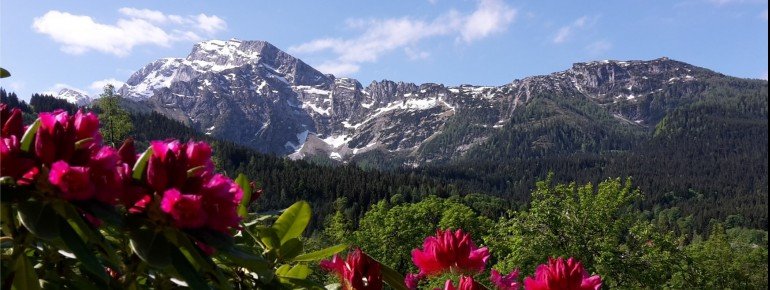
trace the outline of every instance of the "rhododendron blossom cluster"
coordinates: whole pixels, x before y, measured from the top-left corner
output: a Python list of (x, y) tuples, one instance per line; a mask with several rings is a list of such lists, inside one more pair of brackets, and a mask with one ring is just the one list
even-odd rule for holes
[(355, 249), (344, 260), (335, 254), (331, 260), (322, 260), (320, 266), (324, 269), (336, 273), (342, 281), (343, 289), (348, 290), (377, 290), (382, 289), (383, 285), (381, 270), (381, 265), (359, 249)]
[(600, 289), (602, 284), (601, 279), (598, 275), (589, 276), (579, 261), (572, 258), (565, 260), (560, 257), (556, 259), (550, 258), (548, 264), (541, 265), (537, 267), (534, 277), (528, 277), (524, 280), (525, 288), (538, 290), (555, 289), (594, 290)]
[(22, 137), (29, 128), (22, 125), (22, 112), (18, 109), (10, 109), (4, 104), (0, 104), (0, 120), (2, 124), (2, 141), (0, 145), (2, 164), (0, 175), (10, 177), (20, 186), (29, 186), (42, 182), (51, 186), (40, 186), (44, 194), (56, 196), (68, 201), (85, 201), (94, 200), (107, 205), (124, 205), (130, 214), (149, 214), (154, 211), (162, 212), (166, 217), (157, 220), (182, 229), (209, 229), (225, 233), (238, 226), (240, 219), (237, 208), (243, 196), (241, 188), (230, 178), (214, 172), (210, 146), (204, 142), (180, 142), (176, 140), (156, 141), (151, 142), (151, 153), (141, 180), (134, 181), (132, 169), (138, 160), (132, 140), (127, 140), (119, 150), (103, 144), (99, 128), (99, 119), (95, 114), (79, 111), (71, 117), (66, 111), (60, 110), (49, 113), (40, 113), (30, 148), (22, 150)]

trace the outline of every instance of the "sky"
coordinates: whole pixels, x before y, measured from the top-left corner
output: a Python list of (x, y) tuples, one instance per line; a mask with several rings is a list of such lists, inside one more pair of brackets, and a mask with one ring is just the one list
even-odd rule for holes
[(383, 79), (419, 83), (502, 85), (521, 78), (566, 70), (574, 63), (595, 60), (648, 60), (665, 56), (736, 77), (768, 79), (768, 0), (590, 1), (429, 0), (227, 1), (164, 0), (104, 1), (1, 0), (0, 5), (0, 66), (9, 70), (13, 76), (0, 80), (0, 86), (27, 100), (32, 93), (56, 92), (65, 87), (82, 91), (96, 97), (108, 82), (119, 86), (137, 70), (157, 59), (167, 57), (185, 57), (197, 42), (212, 39), (264, 40), (301, 59), (322, 72), (357, 79), (365, 86), (372, 81)]

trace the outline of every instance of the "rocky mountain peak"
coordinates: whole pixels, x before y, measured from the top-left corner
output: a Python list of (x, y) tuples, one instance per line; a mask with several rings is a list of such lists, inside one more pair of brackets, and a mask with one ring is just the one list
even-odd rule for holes
[(55, 97), (61, 99), (65, 100), (70, 103), (80, 106), (84, 106), (90, 104), (93, 100), (84, 92), (83, 92), (68, 88), (62, 88)]

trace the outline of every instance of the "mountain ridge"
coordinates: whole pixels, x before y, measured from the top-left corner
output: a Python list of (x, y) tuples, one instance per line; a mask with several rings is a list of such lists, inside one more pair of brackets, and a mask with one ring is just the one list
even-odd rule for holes
[[(375, 150), (392, 156), (403, 165), (418, 165), (433, 161), (458, 159), (467, 151), (488, 140), (509, 123), (518, 109), (531, 103), (534, 98), (546, 96), (581, 99), (599, 107), (590, 110), (604, 110), (629, 130), (646, 131), (662, 119), (667, 109), (708, 89), (704, 81), (713, 78), (731, 78), (713, 71), (663, 57), (658, 59), (621, 61), (609, 60), (576, 63), (564, 71), (518, 79), (500, 86), (479, 86), (469, 85), (449, 86), (433, 83), (418, 84), (385, 80), (372, 82), (366, 86), (354, 79), (324, 74), (267, 42), (231, 39), (227, 41), (214, 40), (198, 43), (185, 58), (165, 58), (152, 62), (133, 74), (118, 93), (214, 137), (226, 139), (264, 152), (290, 156), (295, 159), (318, 156), (346, 163)], [(447, 125), (453, 122), (475, 129), (444, 143), (453, 150), (426, 150), (426, 144), (446, 138)], [(658, 97), (672, 91), (681, 92), (677, 97)]]

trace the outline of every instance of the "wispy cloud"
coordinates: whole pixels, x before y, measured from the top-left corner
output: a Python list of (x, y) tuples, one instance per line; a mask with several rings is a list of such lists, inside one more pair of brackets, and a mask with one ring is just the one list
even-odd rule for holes
[(590, 54), (595, 55), (600, 55), (612, 49), (612, 43), (606, 40), (600, 40), (594, 42), (590, 44), (585, 48)]
[(122, 16), (113, 24), (99, 23), (90, 16), (82, 15), (76, 15), (66, 12), (52, 10), (40, 17), (34, 19), (32, 26), (36, 32), (47, 35), (56, 42), (61, 44), (61, 51), (72, 54), (82, 54), (92, 50), (119, 56), (128, 56), (135, 46), (148, 45), (167, 47), (175, 42), (184, 41), (198, 41), (202, 39), (201, 34), (209, 36), (226, 29), (226, 22), (218, 16), (201, 14), (188, 16), (170, 15), (154, 10), (130, 8), (122, 8), (118, 10)]
[(90, 96), (94, 97), (95, 96), (99, 96), (104, 91), (104, 87), (109, 84), (113, 85), (116, 90), (118, 89), (125, 84), (125, 83), (114, 78), (106, 78), (108, 79), (99, 80), (92, 82), (89, 86), (90, 92)]
[(322, 72), (343, 75), (354, 73), (359, 70), (362, 63), (375, 62), (383, 55), (398, 49), (404, 49), (404, 53), (411, 59), (421, 59), (430, 56), (428, 51), (417, 51), (413, 48), (420, 42), (428, 38), (441, 36), (448, 37), (454, 37), (456, 41), (468, 44), (505, 30), (515, 19), (517, 10), (509, 6), (501, 0), (479, 0), (475, 10), (469, 13), (463, 13), (452, 10), (429, 21), (413, 19), (408, 17), (381, 19), (356, 19), (348, 20), (346, 24), (348, 28), (362, 31), (358, 36), (346, 39), (340, 38), (326, 38), (313, 40), (309, 42), (290, 47), (289, 52), (299, 54), (310, 54), (326, 52), (330, 52), (334, 55), (333, 59), (327, 60), (317, 66)]
[(595, 23), (597, 18), (595, 17), (582, 16), (574, 21), (568, 25), (560, 27), (555, 36), (553, 37), (552, 42), (556, 44), (560, 44), (568, 41), (577, 32), (591, 26)]

